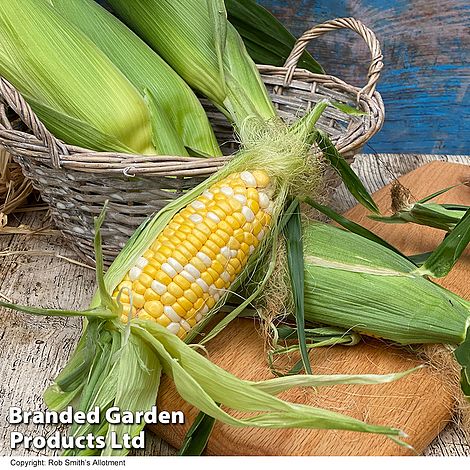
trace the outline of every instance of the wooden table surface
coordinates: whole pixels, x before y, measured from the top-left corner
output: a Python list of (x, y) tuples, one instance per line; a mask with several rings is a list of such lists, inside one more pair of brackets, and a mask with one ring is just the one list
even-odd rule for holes
[[(9, 406), (16, 405), (28, 410), (45, 409), (42, 399), (42, 392), (66, 362), (79, 337), (81, 325), (78, 318), (40, 318), (9, 311), (0, 310), (0, 420), (0, 456), (19, 455), (51, 455), (51, 453), (24, 450), (12, 451), (9, 444), (9, 436), (12, 429), (4, 422)], [(78, 309), (86, 307), (94, 291), (94, 272), (86, 267), (75, 265), (50, 253), (76, 259), (76, 255), (67, 247), (59, 236), (18, 236), (0, 235), (0, 295), (18, 303), (54, 308), (65, 308)], [(353, 166), (371, 192), (378, 190), (394, 178), (405, 174), (423, 164), (437, 159), (470, 165), (470, 156), (403, 155), (382, 154), (376, 157), (363, 155), (357, 157)], [(425, 452), (425, 455), (470, 456), (470, 447), (456, 425), (450, 424)], [(152, 434), (147, 433), (147, 448), (139, 455), (172, 455), (176, 451)], [(35, 227), (43, 226), (45, 213), (25, 214), (18, 218), (10, 217), (10, 224), (20, 223)], [(355, 205), (355, 200), (340, 186), (333, 197), (334, 203), (339, 210), (344, 211)], [(24, 425), (14, 429), (27, 434), (38, 434), (37, 426)], [(44, 426), (41, 435), (48, 435), (55, 430), (55, 426)]]

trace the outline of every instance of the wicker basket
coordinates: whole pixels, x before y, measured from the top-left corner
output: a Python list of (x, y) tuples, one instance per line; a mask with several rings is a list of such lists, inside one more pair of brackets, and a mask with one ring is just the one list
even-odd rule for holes
[[(107, 262), (113, 259), (139, 224), (147, 217), (184, 192), (193, 187), (222, 166), (229, 157), (207, 159), (172, 156), (145, 156), (93, 151), (65, 144), (57, 139), (48, 131), (14, 87), (4, 79), (0, 77), (0, 144), (9, 150), (49, 206), (51, 214), (57, 226), (86, 260), (93, 261), (93, 217), (99, 214), (105, 200), (109, 200), (109, 210), (103, 230), (103, 249)], [(328, 108), (317, 126), (327, 132), (343, 155), (352, 156), (382, 127), (384, 116), (383, 102), (375, 89), (383, 65), (380, 46), (373, 32), (355, 19), (345, 18), (326, 22), (307, 31), (297, 42), (284, 67), (259, 66), (262, 77), (282, 118), (289, 123), (311, 108), (319, 100), (326, 98), (356, 106), (368, 113), (363, 116), (348, 116), (332, 107)], [(369, 68), (367, 85), (361, 89), (352, 86), (331, 75), (320, 75), (296, 68), (298, 60), (309, 41), (329, 31), (344, 28), (352, 29), (365, 40), (372, 54), (372, 61)], [(233, 141), (233, 129), (220, 113), (204, 103), (220, 143)], [(21, 130), (13, 129), (8, 112), (13, 110), (25, 125)], [(225, 146), (225, 154), (234, 149), (234, 144)]]
[(33, 190), (32, 182), (24, 177), (20, 165), (13, 160), (11, 154), (4, 149), (0, 148), (0, 229), (6, 222), (6, 216), (17, 209), (24, 204)]

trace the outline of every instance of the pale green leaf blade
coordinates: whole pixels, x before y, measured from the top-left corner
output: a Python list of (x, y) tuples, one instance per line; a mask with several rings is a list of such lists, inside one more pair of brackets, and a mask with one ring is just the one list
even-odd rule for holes
[[(150, 411), (155, 404), (160, 382), (161, 372), (161, 366), (155, 353), (147, 343), (131, 335), (120, 355), (118, 378), (116, 388), (116, 396), (112, 405), (123, 411), (129, 411), (133, 413)], [(131, 437), (137, 436), (144, 427), (146, 422), (131, 424), (109, 424), (107, 439), (107, 446), (101, 454), (108, 456), (119, 456), (128, 454), (128, 449), (113, 449), (110, 444), (109, 435), (114, 431), (118, 442), (123, 442), (123, 435), (127, 434)]]
[[(176, 387), (182, 398), (206, 413), (223, 422), (237, 426), (254, 426), (272, 428), (288, 428), (292, 427), (328, 429), (339, 429), (378, 433), (393, 436), (399, 436), (403, 434), (398, 430), (381, 426), (370, 425), (341, 414), (322, 409), (285, 402), (258, 389), (254, 384), (240, 380), (211, 363), (165, 329), (152, 322), (135, 321), (131, 327), (133, 332), (153, 346), (159, 355), (165, 372), (173, 378)], [(236, 410), (262, 412), (256, 416), (244, 419), (237, 419), (221, 409), (216, 403), (220, 403)]]
[(317, 375), (309, 375), (287, 376), (271, 379), (255, 383), (258, 388), (270, 394), (275, 395), (295, 387), (302, 387), (309, 386), (313, 387), (330, 386), (345, 384), (351, 384), (366, 385), (390, 383), (400, 379), (422, 368), (421, 366), (400, 372), (389, 374), (355, 374)]

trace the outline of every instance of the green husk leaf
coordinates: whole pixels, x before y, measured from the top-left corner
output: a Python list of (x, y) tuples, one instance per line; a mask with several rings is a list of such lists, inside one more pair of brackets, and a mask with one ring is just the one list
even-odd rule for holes
[[(109, 425), (105, 419), (106, 410), (112, 405), (116, 394), (116, 388), (118, 380), (118, 374), (122, 343), (122, 337), (120, 333), (115, 331), (109, 331), (107, 324), (101, 324), (100, 333), (96, 340), (97, 348), (100, 352), (95, 355), (91, 369), (80, 396), (80, 400), (76, 409), (87, 411), (97, 407), (100, 409), (100, 423), (95, 423), (73, 424), (69, 432), (71, 436), (75, 436), (86, 435), (91, 432), (94, 435), (106, 435)], [(101, 449), (88, 449), (70, 448), (63, 451), (63, 456), (98, 455), (101, 453)]]
[(350, 192), (356, 199), (360, 203), (366, 208), (372, 212), (376, 213), (380, 213), (379, 209), (368, 192), (363, 184), (346, 161), (337, 150), (327, 135), (321, 131), (317, 131), (315, 140), (321, 150), (332, 166), (338, 173), (341, 177), (345, 185)]
[(417, 272), (422, 275), (427, 275), (438, 278), (446, 276), (451, 270), (460, 257), (470, 241), (470, 209), (468, 209), (464, 216), (451, 232), (445, 237), (443, 241), (426, 261), (423, 266), (419, 268)]
[(101, 306), (117, 315), (120, 313), (116, 304), (107, 290), (104, 279), (104, 265), (102, 249), (101, 227), (104, 221), (106, 214), (108, 203), (107, 199), (99, 216), (94, 218), (94, 231), (95, 229), (94, 243), (96, 266), (95, 272), (96, 274), (96, 280), (101, 301)]
[(362, 110), (356, 108), (347, 104), (335, 101), (331, 101), (330, 103), (331, 105), (339, 110), (344, 113), (351, 116), (363, 116), (368, 114)]
[[(356, 374), (316, 375), (312, 377), (312, 381), (308, 382), (314, 387), (327, 386), (331, 386), (343, 384), (357, 384), (361, 385), (374, 384), (381, 384), (393, 382), (402, 378), (422, 368), (424, 366), (419, 366), (402, 372), (390, 374)], [(296, 377), (290, 376), (280, 377), (266, 380), (262, 382), (257, 382), (258, 388), (272, 395), (276, 395), (292, 387), (304, 387), (306, 382), (305, 376), (300, 375)]]
[(461, 186), (461, 184), (457, 184), (442, 189), (431, 194), (417, 201), (418, 203), (423, 204), (447, 192), (452, 189), (457, 188), (455, 187)]
[(224, 61), (225, 48), (227, 39), (227, 13), (224, 4), (224, 0), (206, 0), (207, 4), (210, 21), (213, 28), (212, 32), (214, 44), (214, 49), (217, 57), (219, 78), (221, 84), (225, 84)]
[(447, 231), (451, 231), (460, 220), (468, 209), (468, 206), (452, 206), (449, 208), (442, 204), (426, 203), (414, 203), (411, 207), (403, 209), (390, 216), (377, 216), (373, 215), (369, 216), (371, 219), (385, 223), (413, 223), (431, 227)]
[(90, 149), (101, 149), (123, 153), (133, 153), (133, 149), (129, 147), (112, 135), (102, 132), (91, 124), (75, 118), (64, 112), (50, 107), (38, 101), (27, 93), (21, 93), (25, 99), (32, 108), (42, 123), (47, 123), (47, 128), (53, 135), (63, 139), (68, 143)]
[(300, 206), (297, 209), (290, 218), (284, 231), (284, 235), (286, 240), (287, 255), (287, 259), (291, 289), (294, 301), (295, 314), (299, 344), (303, 366), (307, 374), (312, 374), (312, 370), (308, 353), (306, 342), (305, 329), (304, 294), (304, 265), (302, 235), (302, 227), (301, 223)]
[[(164, 370), (174, 381), (177, 389), (182, 398), (195, 406), (205, 413), (223, 422), (237, 426), (254, 426), (272, 428), (298, 427), (302, 428), (341, 429), (366, 432), (373, 432), (393, 436), (400, 436), (401, 432), (392, 428), (370, 425), (338, 413), (307, 406), (284, 402), (261, 390), (258, 385), (240, 380), (214, 365), (157, 324), (138, 320), (131, 323), (132, 331), (150, 344), (158, 354)], [(235, 418), (220, 408), (217, 403), (236, 410), (257, 412), (262, 414), (243, 419)], [(311, 376), (300, 376), (306, 379)]]
[(42, 316), (56, 316), (75, 317), (82, 316), (92, 318), (111, 319), (116, 317), (115, 313), (99, 308), (95, 308), (79, 311), (60, 309), (55, 309), (41, 308), (10, 303), (10, 302), (0, 300), (0, 307), (6, 308), (25, 313)]
[[(226, 0), (225, 3), (227, 9), (229, 21), (237, 30), (243, 39), (249, 53), (253, 60), (257, 63), (278, 66), (283, 66), (295, 44), (296, 39), (284, 26), (278, 19), (262, 6), (258, 4), (253, 0)], [(298, 66), (314, 73), (323, 74), (324, 70), (306, 50), (301, 57)]]
[(302, 135), (306, 141), (311, 145), (315, 140), (317, 138), (316, 133), (315, 126), (322, 114), (329, 104), (329, 100), (321, 100), (315, 104), (314, 108), (308, 112), (303, 116), (291, 125), (290, 129), (292, 133)]
[[(129, 340), (123, 348), (120, 358), (116, 394), (113, 405), (120, 409), (133, 412), (149, 410), (154, 406), (159, 387), (162, 369), (157, 357), (147, 343), (131, 335)], [(128, 434), (131, 438), (138, 435), (146, 424), (109, 424), (108, 435), (115, 431), (118, 442), (122, 442), (123, 435)], [(114, 456), (127, 455), (128, 449), (112, 449), (108, 438), (107, 447), (100, 455)]]
[[(60, 411), (70, 404), (82, 389), (88, 374), (95, 355), (97, 353), (94, 338), (90, 340), (90, 336), (97, 331), (91, 326), (81, 337), (77, 346), (68, 362), (56, 378), (53, 384), (47, 388), (43, 395), (44, 400), (48, 408), (52, 410)], [(96, 325), (93, 321), (90, 325)]]
[(447, 231), (451, 231), (464, 215), (469, 208), (468, 206), (457, 204), (443, 204), (429, 203), (429, 201), (455, 188), (460, 186), (465, 183), (449, 186), (433, 193), (421, 199), (415, 203), (410, 203), (406, 201), (400, 201), (398, 205), (400, 209), (390, 216), (372, 215), (369, 218), (385, 223), (413, 223), (427, 226)]
[(202, 412), (200, 412), (194, 421), (186, 434), (182, 445), (178, 453), (181, 456), (197, 456), (202, 455), (207, 445), (207, 443), (211, 434), (215, 423), (215, 419), (208, 415)]
[[(95, 392), (105, 385), (108, 376), (112, 376), (111, 381), (117, 380), (117, 374), (115, 370), (119, 361), (121, 348), (123, 344), (123, 338), (122, 331), (117, 331), (108, 323), (101, 323), (98, 325), (99, 333), (96, 338), (96, 347), (100, 352), (94, 356), (90, 372), (80, 397), (79, 407), (83, 410), (91, 409), (95, 405), (92, 404), (96, 397)], [(113, 401), (109, 400), (100, 404), (103, 411)], [(75, 432), (77, 425), (73, 425), (70, 432)]]

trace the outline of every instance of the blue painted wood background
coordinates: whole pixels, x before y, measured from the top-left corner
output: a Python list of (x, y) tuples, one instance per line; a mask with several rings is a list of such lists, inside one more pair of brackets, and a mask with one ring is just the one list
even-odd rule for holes
[[(258, 0), (269, 9), (297, 36), (312, 25), (337, 17), (352, 16), (362, 21), (377, 34), (383, 49), (385, 67), (378, 88), (384, 100), (386, 111), (386, 121), (382, 131), (370, 141), (375, 151), (403, 153), (408, 152), (429, 153), (470, 154), (470, 0), (464, 0), (321, 0)], [(363, 86), (369, 57), (365, 44), (355, 33), (335, 32), (315, 41), (310, 50), (327, 71), (353, 84)]]

